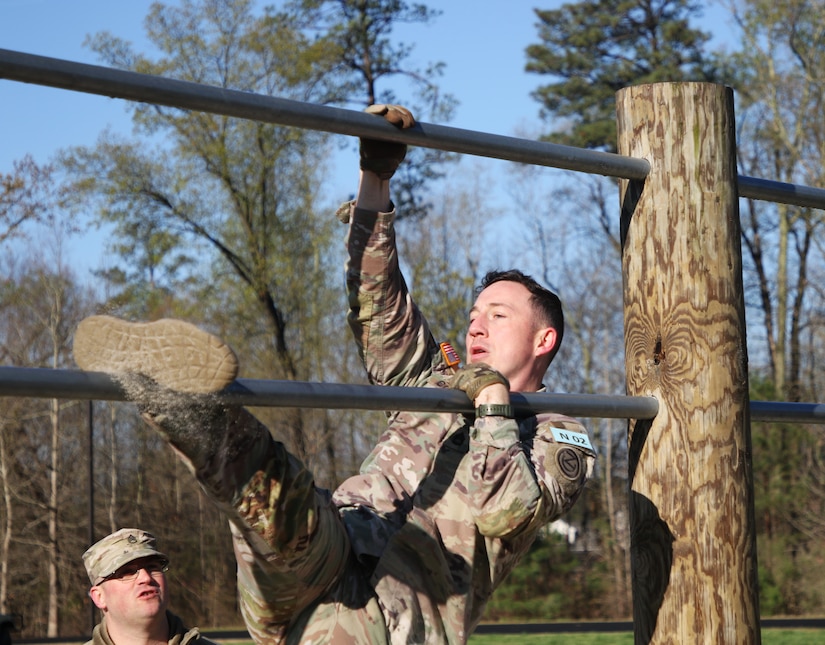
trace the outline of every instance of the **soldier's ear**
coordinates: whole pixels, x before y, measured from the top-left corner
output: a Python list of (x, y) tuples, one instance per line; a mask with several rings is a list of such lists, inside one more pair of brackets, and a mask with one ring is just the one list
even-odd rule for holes
[(553, 351), (557, 344), (558, 340), (558, 334), (555, 328), (551, 327), (546, 327), (538, 330), (535, 339), (535, 353), (536, 357), (545, 355)]
[(105, 611), (107, 607), (105, 600), (105, 592), (99, 584), (90, 588), (89, 595), (92, 600), (97, 608)]

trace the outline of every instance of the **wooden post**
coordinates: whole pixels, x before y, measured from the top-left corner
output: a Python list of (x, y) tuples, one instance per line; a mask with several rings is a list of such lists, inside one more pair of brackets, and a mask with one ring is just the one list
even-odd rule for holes
[(617, 93), (618, 152), (650, 161), (651, 171), (645, 182), (621, 180), (621, 192), (627, 394), (656, 396), (660, 411), (653, 421), (631, 421), (629, 428), (631, 562), (635, 643), (760, 644), (746, 343), (732, 91), (722, 86), (703, 83), (663, 83), (626, 88)]

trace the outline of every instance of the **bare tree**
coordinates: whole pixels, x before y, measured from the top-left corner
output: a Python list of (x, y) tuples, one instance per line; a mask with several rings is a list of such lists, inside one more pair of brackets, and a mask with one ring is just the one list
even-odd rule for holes
[[(821, 6), (817, 3), (768, 3), (746, 1), (732, 6), (731, 10), (740, 29), (744, 45), (741, 52), (734, 56), (735, 68), (740, 70), (739, 160), (743, 173), (817, 186), (825, 182), (825, 126), (822, 121), (822, 106), (825, 102), (825, 31), (821, 19)], [(764, 339), (769, 376), (779, 397), (798, 402), (804, 394), (803, 371), (810, 358), (801, 351), (803, 331), (818, 320), (809, 316), (823, 305), (818, 292), (811, 289), (810, 272), (822, 266), (823, 256), (816, 242), (823, 225), (822, 211), (748, 201), (743, 218), (743, 240), (750, 262), (749, 282), (754, 296), (750, 303), (760, 312), (763, 330), (756, 337)]]

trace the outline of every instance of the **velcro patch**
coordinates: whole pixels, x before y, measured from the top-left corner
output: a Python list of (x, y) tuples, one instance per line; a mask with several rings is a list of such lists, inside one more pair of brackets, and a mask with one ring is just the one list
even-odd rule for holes
[(568, 444), (595, 452), (587, 434), (571, 431), (561, 428), (551, 427), (550, 429), (554, 439), (558, 443)]
[(560, 474), (571, 481), (577, 482), (583, 474), (583, 467), (581, 455), (578, 451), (570, 448), (561, 448), (556, 453), (556, 463)]
[(443, 357), (448, 367), (454, 367), (458, 366), (460, 362), (460, 357), (449, 342), (442, 342), (440, 345), (440, 349)]

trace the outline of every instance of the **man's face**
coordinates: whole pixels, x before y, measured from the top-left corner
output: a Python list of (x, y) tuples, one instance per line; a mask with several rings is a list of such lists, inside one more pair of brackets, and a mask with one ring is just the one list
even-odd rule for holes
[(485, 288), (479, 295), (470, 313), (470, 322), (466, 338), (467, 364), (484, 362), (504, 375), (510, 382), (512, 390), (537, 389), (540, 385), (541, 374), (537, 374), (537, 358), (546, 352), (541, 349), (541, 336), (545, 333), (538, 323), (535, 312), (530, 302), (531, 294), (525, 286), (512, 281), (499, 281)]
[(162, 570), (164, 562), (154, 557), (135, 560), (122, 566), (113, 576), (93, 587), (90, 593), (96, 605), (107, 613), (108, 621), (125, 625), (129, 624), (136, 625), (150, 622), (161, 614), (165, 614), (168, 603), (167, 586), (165, 574)]

